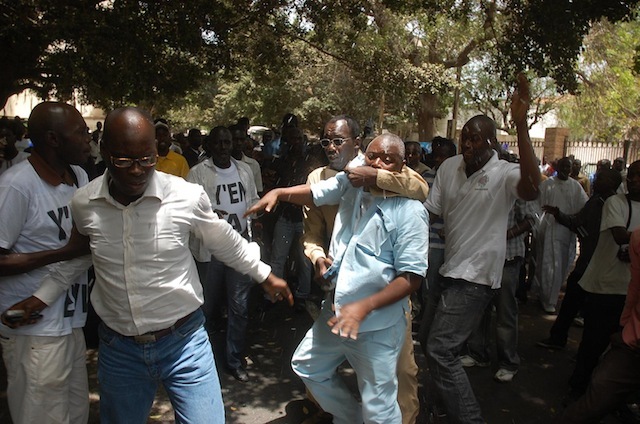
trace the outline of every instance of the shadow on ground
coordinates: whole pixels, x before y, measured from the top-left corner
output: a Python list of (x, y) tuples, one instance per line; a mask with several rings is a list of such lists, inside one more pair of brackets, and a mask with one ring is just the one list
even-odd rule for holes
[[(329, 423), (304, 396), (304, 386), (291, 370), (289, 362), (294, 349), (312, 323), (308, 314), (296, 312), (282, 303), (264, 310), (261, 296), (257, 290), (252, 301), (247, 360), (247, 369), (251, 378), (250, 383), (240, 383), (224, 372), (222, 359), (224, 334), (218, 333), (212, 336), (225, 403), (227, 422), (233, 424), (298, 424)], [(567, 392), (567, 380), (573, 368), (572, 358), (576, 351), (581, 329), (572, 327), (567, 349), (559, 352), (536, 347), (535, 342), (547, 337), (553, 318), (542, 313), (539, 307), (531, 303), (521, 306), (519, 351), (522, 363), (518, 374), (511, 384), (502, 384), (492, 380), (497, 368), (496, 362), (489, 368), (473, 368), (467, 370), (487, 423), (549, 424), (561, 409), (561, 400)], [(96, 374), (97, 350), (89, 350), (87, 359), (90, 379), (91, 423), (98, 423), (99, 396)], [(173, 413), (165, 393), (159, 389), (148, 423), (173, 423)], [(3, 366), (0, 370), (0, 423), (10, 423), (6, 398), (6, 372)], [(420, 382), (424, 381), (425, 359), (417, 345), (416, 358), (421, 369)], [(342, 373), (348, 380), (349, 385), (355, 388), (355, 378), (346, 368)], [(421, 397), (430, 399), (429, 394), (421, 387)], [(419, 419), (420, 424), (427, 421), (424, 412)]]

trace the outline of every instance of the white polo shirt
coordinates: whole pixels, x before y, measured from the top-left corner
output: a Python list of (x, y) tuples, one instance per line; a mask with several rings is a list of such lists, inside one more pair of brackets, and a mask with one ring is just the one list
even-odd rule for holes
[(440, 274), (446, 277), (456, 278), (479, 284), (490, 286), (496, 290), (500, 286), (506, 251), (506, 238), (508, 215), (517, 197), (517, 185), (520, 179), (519, 165), (499, 160), (495, 151), (485, 166), (467, 178), (462, 154), (446, 159), (440, 167), (425, 204), (429, 211), (444, 218), (445, 244), (445, 261), (440, 270)]

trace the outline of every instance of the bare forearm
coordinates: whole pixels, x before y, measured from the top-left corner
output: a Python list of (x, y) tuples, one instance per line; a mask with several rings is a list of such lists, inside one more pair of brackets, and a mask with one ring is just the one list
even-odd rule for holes
[(306, 205), (308, 206), (313, 205), (313, 199), (311, 191), (310, 186), (305, 184), (295, 186), (275, 189), (277, 194), (278, 200), (287, 202), (302, 206)]
[(89, 253), (88, 250), (84, 252), (76, 251), (64, 247), (59, 249), (39, 252), (27, 253), (13, 253), (0, 255), (0, 276), (7, 276), (21, 274), (57, 262), (69, 260), (82, 255)]
[(540, 182), (540, 174), (530, 139), (527, 125), (526, 121), (516, 123), (517, 129), (520, 158), (520, 173), (521, 177), (517, 187), (518, 193), (523, 200), (535, 200), (538, 196), (538, 189)]
[(616, 243), (616, 244), (621, 245), (628, 244), (630, 240), (632, 232), (627, 231), (627, 229), (623, 227), (614, 227), (612, 228), (611, 229), (612, 235)]
[(408, 296), (419, 288), (422, 278), (415, 274), (405, 273), (397, 277), (393, 280), (382, 290), (365, 299), (369, 303), (370, 312), (376, 310), (394, 303)]
[(528, 219), (524, 219), (516, 224), (508, 230), (507, 234), (507, 238), (509, 239), (517, 237), (522, 234), (530, 230), (531, 228), (531, 223)]

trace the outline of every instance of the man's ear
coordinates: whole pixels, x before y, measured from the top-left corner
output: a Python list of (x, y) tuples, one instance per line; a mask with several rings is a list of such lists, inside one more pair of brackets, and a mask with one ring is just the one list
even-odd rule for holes
[(47, 130), (46, 132), (45, 139), (45, 144), (49, 146), (55, 148), (59, 147), (59, 141), (55, 131), (51, 130)]
[(360, 149), (362, 144), (362, 140), (360, 136), (354, 138), (354, 143), (353, 143), (355, 148)]

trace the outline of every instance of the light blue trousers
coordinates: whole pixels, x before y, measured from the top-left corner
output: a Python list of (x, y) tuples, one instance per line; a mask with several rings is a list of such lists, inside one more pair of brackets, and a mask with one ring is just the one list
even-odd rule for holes
[[(358, 334), (357, 340), (347, 339), (334, 334), (326, 323), (332, 315), (328, 302), (324, 302), (320, 317), (315, 322), (293, 354), (292, 367), (294, 371), (303, 381), (321, 407), (333, 415), (334, 424), (370, 423), (389, 424), (402, 423), (400, 408), (397, 403), (397, 382), (396, 369), (399, 354), (403, 344), (406, 331), (406, 322), (404, 316), (391, 326), (385, 329)], [(338, 374), (337, 369), (346, 358), (356, 373), (362, 403), (361, 407)]]

